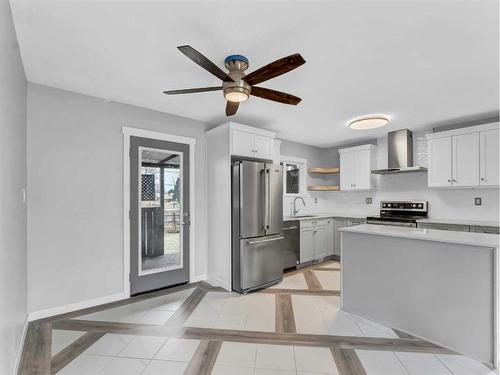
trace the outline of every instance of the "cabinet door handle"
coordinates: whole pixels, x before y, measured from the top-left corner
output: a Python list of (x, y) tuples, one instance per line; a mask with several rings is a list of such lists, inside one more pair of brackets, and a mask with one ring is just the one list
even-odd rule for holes
[(446, 181), (451, 182), (451, 180), (449, 179)]
[(455, 179), (453, 179), (453, 182), (457, 182), (457, 180)]
[(481, 177), (481, 181), (486, 181), (485, 178)]

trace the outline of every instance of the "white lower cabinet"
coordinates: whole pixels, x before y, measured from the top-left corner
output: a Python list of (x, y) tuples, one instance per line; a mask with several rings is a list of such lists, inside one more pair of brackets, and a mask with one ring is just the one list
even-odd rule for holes
[(331, 250), (331, 234), (328, 228), (331, 223), (332, 219), (322, 219), (320, 220), (304, 220), (300, 222), (300, 263), (311, 261), (317, 259), (321, 259), (327, 256)]
[(303, 222), (301, 222), (300, 227), (300, 263), (302, 263), (314, 260), (314, 228), (310, 225), (303, 225)]

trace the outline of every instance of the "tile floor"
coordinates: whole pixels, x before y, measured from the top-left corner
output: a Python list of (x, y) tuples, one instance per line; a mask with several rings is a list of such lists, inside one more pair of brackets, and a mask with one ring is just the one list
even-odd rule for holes
[[(107, 333), (64, 367), (57, 373), (65, 375), (168, 375), (185, 374), (202, 341), (184, 338)], [(284, 345), (271, 345), (266, 343), (222, 342), (211, 371), (212, 375), (308, 375), (331, 374), (350, 375), (346, 372), (341, 373), (329, 347), (315, 347)], [(244, 331), (276, 332), (276, 294), (256, 293), (245, 295), (209, 290), (184, 322), (183, 327), (193, 327)], [(340, 309), (340, 296), (291, 294), (291, 299), (296, 332), (302, 334), (386, 338), (398, 338), (397, 334), (390, 328), (348, 313)], [(462, 356), (427, 353), (362, 350), (354, 348), (354, 352), (368, 375), (493, 375), (492, 370), (480, 363)], [(180, 309), (195, 289), (193, 288), (74, 318), (81, 320), (104, 322), (113, 322), (162, 326)], [(52, 334), (52, 357), (82, 336), (84, 332), (53, 329)], [(312, 271), (323, 288), (327, 290), (340, 290), (340, 271)], [(307, 284), (302, 273), (296, 273), (286, 277), (283, 282), (270, 289), (291, 289), (308, 290)], [(321, 267), (336, 269), (339, 263), (331, 262)]]

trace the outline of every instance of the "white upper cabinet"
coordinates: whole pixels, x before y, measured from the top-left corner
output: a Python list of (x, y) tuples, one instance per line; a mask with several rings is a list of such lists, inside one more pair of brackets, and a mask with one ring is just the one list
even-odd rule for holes
[(340, 156), (340, 190), (346, 191), (363, 190), (368, 190), (373, 189), (373, 178), (371, 172), (375, 165), (375, 156), (376, 146), (372, 145), (363, 145), (339, 150)]
[(452, 185), (458, 187), (473, 186), (478, 185), (479, 179), (479, 133), (471, 133), (469, 134), (458, 135), (452, 137)]
[(479, 133), (480, 143), (480, 186), (498, 186), (499, 184), (499, 142), (499, 129), (492, 129), (494, 130), (483, 131)]
[(428, 187), (463, 187), (498, 186), (499, 152), (499, 124), (495, 123), (428, 134)]
[(231, 154), (236, 155), (245, 156), (249, 156), (254, 157), (255, 153), (254, 142), (254, 135), (249, 133), (235, 130), (232, 130), (231, 133), (232, 147)]
[(352, 190), (354, 185), (353, 183), (355, 178), (354, 173), (354, 152), (346, 152), (344, 153), (340, 153), (340, 190)]
[[(253, 132), (253, 128), (242, 130), (233, 128), (234, 126), (231, 129), (231, 155), (244, 156), (262, 159), (273, 159), (274, 153), (274, 136), (263, 134), (265, 135), (259, 134), (261, 129), (257, 129)], [(271, 132), (265, 132), (271, 134)]]
[(268, 137), (258, 135), (254, 135), (254, 145), (255, 153), (256, 153), (258, 157), (272, 158), (273, 154), (273, 139)]
[(451, 151), (452, 147), (451, 142), (451, 137), (442, 137), (444, 138), (432, 139), (428, 139), (428, 186), (433, 187), (442, 187), (451, 186), (452, 174), (452, 155)]

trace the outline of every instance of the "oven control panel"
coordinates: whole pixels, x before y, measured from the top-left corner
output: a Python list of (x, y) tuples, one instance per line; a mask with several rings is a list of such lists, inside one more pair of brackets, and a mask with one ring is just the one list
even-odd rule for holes
[(427, 201), (381, 201), (380, 206), (381, 210), (389, 210), (406, 211), (410, 211), (427, 212)]

